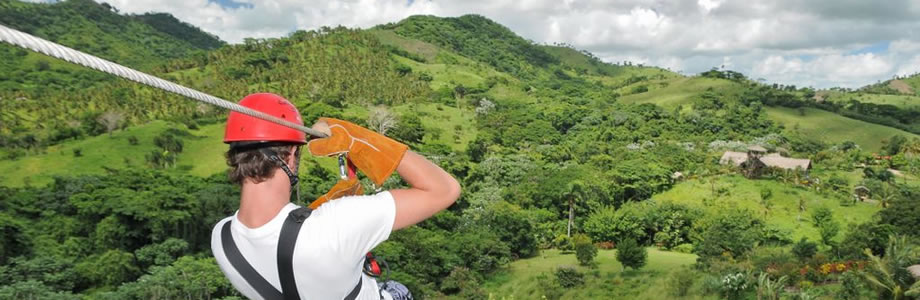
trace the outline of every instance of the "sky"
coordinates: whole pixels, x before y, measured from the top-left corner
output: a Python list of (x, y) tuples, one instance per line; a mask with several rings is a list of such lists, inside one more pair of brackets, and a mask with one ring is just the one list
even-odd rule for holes
[(565, 43), (591, 52), (607, 62), (628, 61), (658, 66), (689, 75), (715, 68), (723, 68), (741, 72), (752, 78), (768, 82), (820, 88), (839, 87), (855, 88), (904, 75), (920, 72), (920, 0), (632, 0), (614, 1), (592, 0), (446, 0), (442, 1), (422, 0), (105, 0), (124, 13), (166, 12), (232, 43), (238, 43), (247, 37), (282, 37), (296, 30), (340, 25), (365, 28), (384, 23), (396, 22), (410, 15), (422, 14), (449, 17), (471, 14), (480, 14), (504, 25), (525, 38), (541, 44)]

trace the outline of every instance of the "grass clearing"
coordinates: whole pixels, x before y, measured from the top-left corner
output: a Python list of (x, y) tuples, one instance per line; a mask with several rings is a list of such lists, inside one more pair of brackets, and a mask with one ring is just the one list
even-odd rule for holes
[[(677, 203), (701, 208), (705, 211), (712, 213), (734, 208), (748, 209), (766, 220), (767, 225), (787, 231), (791, 234), (791, 238), (796, 241), (805, 236), (813, 241), (821, 240), (817, 230), (811, 223), (811, 211), (818, 207), (829, 207), (834, 213), (834, 218), (841, 223), (844, 232), (849, 224), (856, 224), (868, 221), (881, 208), (874, 204), (861, 203), (851, 206), (841, 206), (838, 198), (821, 195), (814, 191), (771, 180), (750, 180), (738, 175), (724, 175), (716, 178), (714, 185), (708, 178), (687, 180), (677, 184), (672, 189), (651, 197), (656, 201)], [(769, 211), (761, 202), (760, 191), (769, 188), (772, 192)], [(806, 211), (801, 213), (799, 209), (800, 200), (803, 200)], [(838, 237), (842, 237), (842, 232)]]
[(901, 130), (885, 126), (848, 118), (822, 110), (810, 108), (802, 108), (804, 115), (799, 114), (798, 109), (779, 107), (766, 107), (767, 113), (769, 118), (784, 125), (786, 131), (796, 131), (820, 141), (831, 143), (840, 143), (846, 141), (853, 141), (865, 149), (872, 151), (878, 151), (882, 145), (882, 141), (896, 135), (902, 135), (908, 138), (919, 137), (920, 136)]
[[(66, 175), (103, 174), (106, 168), (118, 169), (131, 168), (150, 168), (144, 156), (158, 148), (153, 143), (153, 138), (170, 128), (186, 130), (193, 136), (183, 137), (183, 151), (179, 154), (176, 167), (168, 170), (206, 177), (224, 171), (226, 167), (224, 156), (227, 146), (222, 143), (224, 124), (220, 123), (205, 125), (195, 130), (189, 130), (185, 125), (159, 120), (144, 124), (113, 132), (111, 136), (106, 134), (74, 141), (69, 141), (48, 147), (44, 153), (28, 155), (17, 159), (0, 161), (0, 174), (15, 174), (11, 176), (0, 176), (0, 185), (15, 187), (27, 184), (42, 185), (52, 182), (54, 176)], [(129, 137), (137, 137), (138, 145), (130, 145)], [(80, 156), (75, 155), (76, 150), (80, 152)]]
[[(514, 261), (504, 270), (491, 277), (482, 286), (489, 294), (491, 299), (540, 299), (543, 294), (538, 278), (542, 273), (554, 279), (553, 271), (559, 266), (574, 266), (585, 275), (585, 284), (579, 287), (565, 290), (561, 299), (664, 299), (673, 298), (662, 288), (655, 288), (664, 284), (670, 272), (684, 266), (694, 264), (697, 255), (663, 251), (648, 247), (648, 264), (640, 270), (624, 270), (623, 266), (616, 260), (616, 250), (599, 250), (596, 260), (597, 269), (579, 266), (574, 253), (563, 253), (556, 249), (545, 250), (535, 257)], [(718, 299), (714, 297), (702, 299)]]
[(914, 95), (893, 95), (881, 94), (859, 93), (845, 93), (837, 91), (823, 91), (819, 93), (825, 101), (848, 103), (850, 100), (854, 100), (865, 103), (870, 103), (884, 105), (892, 105), (901, 108), (912, 108), (920, 107), (920, 96)]
[(619, 98), (619, 101), (630, 104), (641, 103), (651, 103), (666, 107), (673, 107), (684, 104), (689, 104), (694, 98), (703, 93), (710, 88), (717, 93), (734, 93), (741, 88), (738, 83), (727, 80), (699, 77), (687, 77), (666, 81), (667, 85), (662, 87), (660, 83), (658, 88), (647, 82), (641, 82), (624, 87), (620, 89), (621, 95), (633, 90), (634, 86), (645, 84), (649, 86), (649, 92), (630, 94)]

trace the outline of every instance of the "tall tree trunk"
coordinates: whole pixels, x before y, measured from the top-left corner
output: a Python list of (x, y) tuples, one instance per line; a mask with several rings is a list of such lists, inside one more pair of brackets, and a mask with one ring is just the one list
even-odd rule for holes
[(569, 200), (569, 218), (568, 223), (567, 236), (571, 238), (571, 229), (573, 225), (574, 215), (574, 197), (570, 197)]

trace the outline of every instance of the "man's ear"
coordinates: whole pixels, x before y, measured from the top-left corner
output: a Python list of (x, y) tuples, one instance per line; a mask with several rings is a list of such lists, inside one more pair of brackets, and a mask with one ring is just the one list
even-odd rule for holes
[(299, 169), (299, 164), (298, 153), (297, 153), (299, 146), (295, 145), (291, 147), (290, 154), (286, 161), (288, 165), (292, 170), (293, 171)]

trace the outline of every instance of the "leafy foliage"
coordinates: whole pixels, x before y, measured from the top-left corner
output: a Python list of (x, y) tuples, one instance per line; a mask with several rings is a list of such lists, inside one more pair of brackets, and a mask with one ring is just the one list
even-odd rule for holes
[(695, 243), (694, 251), (700, 256), (700, 261), (705, 263), (710, 260), (719, 258), (726, 254), (731, 257), (739, 257), (751, 250), (762, 239), (763, 222), (747, 211), (741, 210), (729, 210), (699, 225), (696, 229), (700, 233)]
[(597, 248), (588, 236), (583, 234), (580, 234), (573, 237), (576, 254), (576, 257), (581, 265), (585, 266), (589, 266), (593, 265), (594, 259), (597, 255)]
[(647, 250), (632, 239), (626, 238), (617, 242), (617, 254), (616, 259), (625, 267), (636, 269), (642, 268), (647, 262)]

